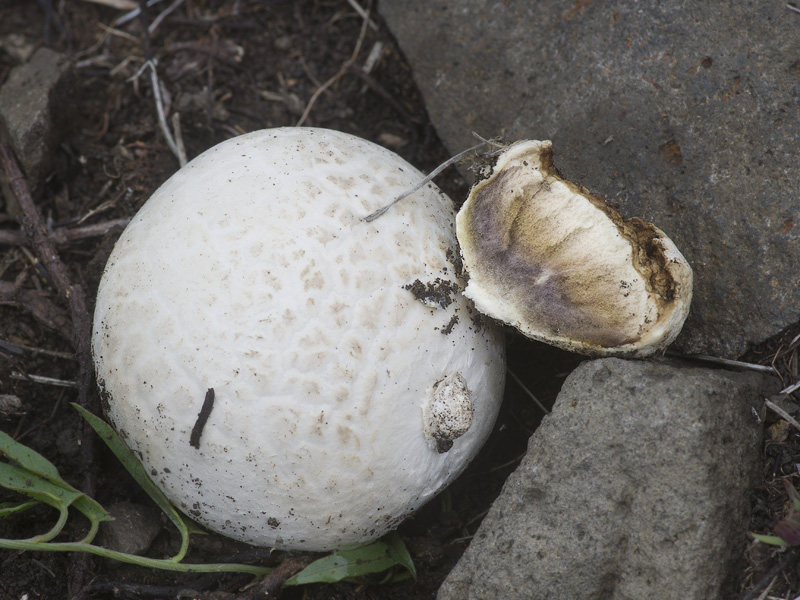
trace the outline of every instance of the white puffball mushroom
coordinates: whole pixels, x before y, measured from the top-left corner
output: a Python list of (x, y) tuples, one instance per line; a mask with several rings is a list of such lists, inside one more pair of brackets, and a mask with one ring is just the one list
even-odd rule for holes
[(460, 474), (490, 434), (502, 399), (505, 365), (502, 335), (463, 297), (451, 201), (432, 184), (406, 199), (403, 208), (370, 223), (361, 218), (419, 181), (424, 176), (394, 153), (357, 137), (322, 129), (282, 128), (255, 132), (221, 143), (188, 163), (151, 196), (120, 237), (107, 263), (97, 295), (92, 346), (96, 369), (109, 419), (166, 495), (183, 511), (212, 530), (248, 543), (285, 549), (328, 550), (374, 539), (391, 530)]
[(457, 234), (469, 283), (464, 292), (481, 312), (516, 328), (530, 338), (573, 351), (594, 355), (648, 356), (665, 348), (677, 337), (688, 314), (692, 295), (692, 270), (673, 242), (658, 228), (639, 219), (625, 219), (601, 197), (559, 177), (553, 165), (551, 141), (518, 141), (501, 152), (488, 177), (475, 185), (457, 216)]

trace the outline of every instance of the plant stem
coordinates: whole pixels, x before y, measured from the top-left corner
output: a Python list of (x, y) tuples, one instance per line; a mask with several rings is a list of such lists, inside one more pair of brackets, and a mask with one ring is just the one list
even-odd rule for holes
[(230, 572), (247, 573), (261, 577), (271, 572), (270, 568), (231, 563), (196, 564), (175, 562), (168, 559), (156, 559), (124, 553), (81, 542), (39, 543), (26, 540), (18, 540), (0, 539), (0, 548), (30, 551), (83, 552), (139, 566), (181, 572), (193, 572), (212, 573)]

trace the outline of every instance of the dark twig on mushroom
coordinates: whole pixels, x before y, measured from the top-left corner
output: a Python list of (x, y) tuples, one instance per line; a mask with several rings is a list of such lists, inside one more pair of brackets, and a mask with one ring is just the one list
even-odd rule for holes
[(213, 408), (215, 396), (214, 389), (209, 387), (205, 396), (204, 401), (190, 436), (190, 445), (198, 450), (200, 446), (200, 438)]

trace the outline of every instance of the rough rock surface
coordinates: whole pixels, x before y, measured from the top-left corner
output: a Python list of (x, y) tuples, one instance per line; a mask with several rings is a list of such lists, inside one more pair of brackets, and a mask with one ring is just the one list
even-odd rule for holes
[(60, 135), (69, 123), (72, 110), (76, 105), (72, 97), (74, 78), (73, 66), (67, 57), (48, 48), (40, 48), (32, 56), (28, 62), (13, 69), (5, 83), (0, 88), (0, 141), (10, 144), (31, 184), (35, 187), (39, 185), (46, 174), (52, 154), (60, 141)]
[(722, 598), (747, 541), (744, 533), (749, 517), (749, 492), (758, 473), (761, 430), (750, 408), (760, 406), (765, 381), (760, 375), (689, 367), (677, 362), (644, 362), (604, 359), (582, 363), (567, 379), (552, 411), (531, 438), (527, 455), (511, 477), (462, 558), (439, 591), (439, 600), (503, 598), (508, 599), (697, 599)]
[(474, 143), (471, 130), (490, 137), (553, 139), (556, 165), (565, 177), (607, 197), (626, 216), (638, 216), (655, 223), (673, 239), (695, 269), (694, 309), (677, 344), (686, 351), (733, 357), (741, 355), (749, 342), (762, 341), (798, 319), (797, 274), (800, 270), (800, 222), (797, 211), (800, 164), (797, 157), (800, 61), (795, 50), (800, 43), (800, 17), (780, 2), (718, 4), (671, 0), (656, 3), (612, 2), (501, 2), (485, 0), (381, 0), (379, 7), (411, 63), (431, 118), (453, 154)]
[(116, 551), (130, 554), (141, 555), (147, 551), (162, 528), (158, 514), (152, 508), (127, 502), (121, 502), (110, 506), (107, 510), (115, 519), (101, 523), (101, 541), (105, 547)]

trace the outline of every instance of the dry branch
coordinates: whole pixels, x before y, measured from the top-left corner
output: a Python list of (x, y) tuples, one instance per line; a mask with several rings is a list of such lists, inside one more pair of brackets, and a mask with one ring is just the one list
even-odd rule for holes
[[(115, 227), (125, 227), (129, 222), (130, 218), (121, 218), (99, 223), (83, 226), (71, 227), (67, 227), (48, 230), (48, 235), (57, 246), (64, 245), (73, 242), (92, 237), (103, 236)], [(10, 246), (23, 245), (28, 243), (28, 238), (25, 233), (17, 230), (0, 230), (0, 245), (6, 245)]]
[(88, 409), (97, 408), (88, 406), (88, 393), (92, 378), (92, 365), (90, 347), (91, 328), (85, 293), (81, 285), (72, 282), (66, 267), (59, 257), (55, 243), (51, 237), (43, 219), (34, 202), (23, 174), (9, 145), (3, 144), (0, 147), (0, 162), (9, 187), (23, 213), (22, 226), (38, 258), (46, 270), (58, 293), (69, 307), (73, 330), (72, 341), (80, 366), (80, 382), (79, 403)]
[[(69, 307), (72, 324), (72, 341), (79, 363), (78, 396), (80, 405), (95, 413), (99, 411), (99, 406), (89, 406), (89, 390), (93, 380), (93, 371), (90, 347), (91, 328), (85, 293), (81, 285), (72, 281), (64, 264), (58, 254), (56, 247), (34, 202), (27, 183), (11, 148), (6, 144), (0, 144), (0, 170), (23, 215), (21, 224), (38, 258), (46, 270), (59, 295)], [(81, 487), (83, 492), (93, 498), (96, 491), (96, 481), (94, 468), (95, 448), (94, 437), (82, 434), (83, 483)], [(89, 568), (89, 556), (77, 552), (71, 561), (69, 586), (71, 590), (79, 590), (83, 585), (84, 575)]]

